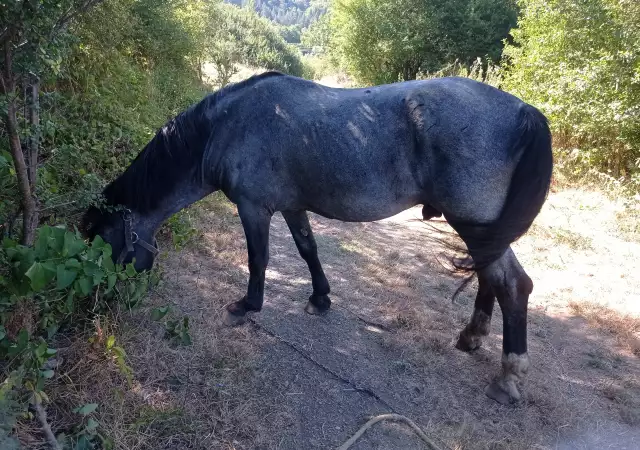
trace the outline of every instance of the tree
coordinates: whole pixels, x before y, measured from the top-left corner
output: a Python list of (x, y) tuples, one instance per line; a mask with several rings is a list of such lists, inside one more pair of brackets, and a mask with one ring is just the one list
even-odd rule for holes
[(400, 0), (393, 2), (382, 0), (342, 0), (334, 5), (331, 23), (337, 49), (345, 65), (362, 83), (383, 83), (415, 79), (418, 73), (438, 70), (448, 63), (459, 61), (470, 66), (477, 57), (486, 57), (498, 61), (502, 48), (502, 42), (516, 21), (516, 10), (513, 0)]
[(329, 46), (331, 37), (330, 18), (330, 14), (325, 14), (315, 22), (311, 24), (308, 28), (304, 30), (301, 36), (301, 42), (303, 46), (312, 48), (315, 47), (319, 47), (326, 50)]
[(220, 4), (210, 8), (210, 17), (209, 37), (207, 45), (209, 59), (215, 64), (218, 75), (217, 83), (223, 86), (228, 83), (231, 77), (236, 71), (237, 64), (246, 64), (251, 66), (280, 71), (302, 77), (303, 67), (298, 50), (286, 43), (274, 25), (266, 19), (260, 17), (253, 11), (227, 4)]
[[(0, 11), (0, 40), (2, 69), (0, 78), (1, 94), (5, 109), (4, 122), (9, 139), (9, 146), (16, 174), (21, 203), (23, 221), (22, 234), (22, 242), (29, 245), (33, 242), (38, 221), (36, 192), (39, 140), (39, 85), (41, 77), (58, 70), (65, 50), (68, 26), (75, 17), (97, 4), (100, 0), (4, 0)], [(23, 99), (29, 103), (28, 130), (22, 130), (17, 119), (17, 108), (19, 100), (20, 90), (26, 88), (25, 83), (29, 84), (29, 99)], [(21, 139), (22, 135), (28, 135), (28, 150), (24, 151)]]
[(505, 88), (542, 109), (550, 118), (554, 133), (555, 148), (572, 161), (576, 170), (596, 168), (613, 176), (635, 179), (636, 187), (640, 181), (640, 2), (629, 0), (521, 0), (522, 13), (518, 29), (513, 31), (514, 43), (505, 49), (506, 69)]

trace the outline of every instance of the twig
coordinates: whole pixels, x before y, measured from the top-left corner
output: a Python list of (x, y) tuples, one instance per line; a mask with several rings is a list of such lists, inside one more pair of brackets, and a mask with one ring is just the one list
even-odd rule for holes
[(54, 205), (44, 207), (39, 209), (39, 212), (42, 212), (47, 210), (59, 208), (59, 207), (71, 205), (77, 203), (77, 201), (68, 201), (70, 202), (66, 202)]
[(39, 421), (45, 436), (50, 447), (54, 450), (62, 450), (62, 448), (58, 442), (47, 420), (46, 412), (39, 401), (36, 401), (33, 406), (36, 412), (37, 417)]

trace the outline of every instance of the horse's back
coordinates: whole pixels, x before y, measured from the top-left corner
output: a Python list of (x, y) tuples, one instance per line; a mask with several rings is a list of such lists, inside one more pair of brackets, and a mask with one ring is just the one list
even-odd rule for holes
[(445, 213), (459, 217), (472, 216), (481, 221), (490, 221), (500, 212), (518, 156), (512, 147), (518, 136), (519, 111), (524, 103), (509, 94), (484, 84), (461, 78), (448, 78), (407, 82), (357, 89), (332, 88), (290, 76), (266, 77), (238, 93), (223, 109), (236, 126), (226, 132), (226, 176), (229, 191), (240, 190), (239, 195), (257, 195), (277, 209), (293, 207), (312, 210), (337, 219), (361, 221), (373, 220), (388, 216), (419, 203), (428, 203)]

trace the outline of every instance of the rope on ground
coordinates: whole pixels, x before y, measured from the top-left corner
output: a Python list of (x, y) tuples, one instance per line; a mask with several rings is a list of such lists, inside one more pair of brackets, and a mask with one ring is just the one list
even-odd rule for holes
[(394, 408), (386, 402), (370, 389), (357, 386), (354, 382), (338, 373), (314, 359), (311, 355), (283, 337), (267, 328), (251, 317), (247, 319), (258, 329), (275, 338), (299, 354), (303, 357), (341, 381), (352, 386), (356, 391), (364, 393), (372, 397), (394, 412), (393, 414), (385, 414), (374, 417), (363, 426), (347, 441), (336, 450), (347, 450), (372, 426), (376, 423), (385, 420), (399, 421), (406, 423), (427, 445), (430, 450), (441, 450), (414, 422), (405, 416), (398, 414)]
[(353, 381), (343, 376), (337, 372), (318, 361), (305, 351), (301, 349), (295, 344), (289, 341), (278, 334), (270, 330), (258, 322), (253, 318), (249, 316), (248, 321), (252, 323), (256, 328), (275, 338), (299, 354), (303, 357), (342, 382), (351, 386), (355, 391), (363, 393), (373, 398), (390, 410), (397, 414), (396, 409), (379, 396), (376, 392), (369, 388), (359, 386)]
[(410, 426), (415, 433), (425, 442), (430, 450), (441, 450), (412, 420), (402, 415), (396, 414), (382, 414), (371, 419), (364, 425), (349, 439), (336, 450), (348, 450), (370, 427), (379, 422), (386, 420), (403, 422)]

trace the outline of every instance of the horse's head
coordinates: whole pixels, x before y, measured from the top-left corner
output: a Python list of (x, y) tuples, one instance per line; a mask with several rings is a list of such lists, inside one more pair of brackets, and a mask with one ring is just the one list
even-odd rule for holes
[(129, 209), (109, 210), (100, 209), (96, 207), (90, 207), (82, 218), (81, 228), (86, 237), (93, 239), (96, 235), (100, 235), (104, 241), (111, 245), (113, 262), (117, 264), (127, 264), (134, 261), (134, 266), (137, 271), (147, 270), (151, 269), (158, 251), (157, 242), (155, 238), (155, 227), (139, 215)]

